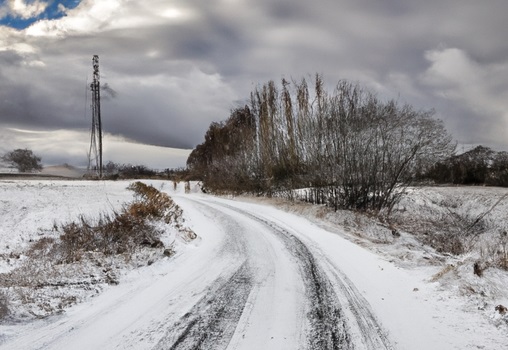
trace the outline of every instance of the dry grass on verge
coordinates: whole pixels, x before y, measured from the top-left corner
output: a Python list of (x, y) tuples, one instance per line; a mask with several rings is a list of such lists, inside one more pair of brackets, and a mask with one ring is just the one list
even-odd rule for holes
[(61, 312), (67, 307), (79, 301), (87, 295), (99, 293), (104, 284), (118, 284), (117, 267), (127, 263), (137, 266), (144, 260), (143, 264), (151, 264), (156, 259), (171, 255), (173, 248), (164, 246), (161, 236), (168, 227), (175, 228), (186, 241), (196, 237), (193, 231), (184, 227), (181, 208), (176, 205), (169, 195), (141, 182), (134, 182), (127, 189), (134, 191), (134, 200), (123, 207), (120, 211), (100, 214), (96, 219), (80, 216), (76, 221), (59, 225), (54, 224), (53, 230), (60, 234), (60, 238), (44, 237), (33, 243), (25, 254), (26, 258), (21, 266), (7, 273), (0, 274), (0, 319), (38, 318)]
[(494, 189), (483, 189), (462, 187), (454, 188), (442, 188), (436, 187), (423, 190), (416, 190), (404, 198), (400, 206), (393, 211), (390, 220), (397, 228), (411, 234), (424, 244), (433, 248), (439, 253), (449, 256), (456, 256), (468, 255), (475, 258), (482, 270), (493, 266), (508, 271), (508, 224), (505, 213), (508, 201), (508, 196), (505, 192)]

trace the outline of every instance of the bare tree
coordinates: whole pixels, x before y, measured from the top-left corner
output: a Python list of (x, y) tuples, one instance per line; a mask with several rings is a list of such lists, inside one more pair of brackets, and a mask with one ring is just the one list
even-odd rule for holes
[(35, 155), (31, 150), (27, 149), (16, 149), (5, 154), (2, 158), (5, 161), (11, 164), (12, 167), (17, 168), (19, 172), (33, 172), (42, 170), (41, 158)]

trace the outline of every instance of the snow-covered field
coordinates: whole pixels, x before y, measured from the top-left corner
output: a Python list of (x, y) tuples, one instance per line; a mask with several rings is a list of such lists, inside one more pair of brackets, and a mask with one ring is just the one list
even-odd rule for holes
[[(143, 254), (129, 261), (114, 259), (105, 262), (119, 284), (97, 282), (72, 287), (54, 284), (51, 295), (60, 301), (65, 293), (74, 296), (56, 315), (37, 319), (15, 309), (0, 325), (0, 349), (7, 349), (265, 349), (323, 349), (334, 348), (383, 349), (505, 349), (508, 345), (508, 322), (494, 309), (497, 304), (508, 305), (508, 277), (506, 272), (494, 266), (486, 266), (481, 277), (473, 274), (472, 264), (480, 259), (487, 263), (486, 251), (479, 247), (457, 257), (423, 245), (406, 231), (418, 224), (417, 215), (428, 230), (436, 230), (436, 222), (475, 222), (483, 213), (480, 236), (495, 237), (506, 228), (508, 205), (507, 190), (483, 188), (430, 188), (414, 190), (394, 211), (394, 223), (388, 224), (350, 212), (334, 212), (322, 207), (271, 200), (218, 198), (197, 193), (185, 193), (183, 183), (174, 189), (171, 182), (147, 181), (170, 195), (184, 211), (185, 222), (199, 237), (192, 242), (179, 241), (172, 231), (164, 243), (176, 243), (176, 254), (168, 258)], [(25, 264), (29, 246), (43, 237), (59, 235), (53, 227), (75, 220), (81, 215), (93, 217), (119, 209), (133, 197), (128, 181), (108, 182), (23, 180), (9, 181), (0, 181), (0, 272), (7, 273)], [(14, 293), (13, 288), (2, 293)]]
[(6, 272), (17, 264), (17, 259), (8, 258), (8, 256), (16, 256), (22, 254), (29, 244), (44, 235), (51, 234), (53, 225), (73, 221), (81, 215), (99, 216), (100, 212), (118, 210), (126, 202), (132, 200), (132, 192), (126, 190), (128, 182), (58, 181), (36, 180), (27, 181), (21, 180), (1, 180), (0, 185), (0, 256), (4, 258), (0, 260), (0, 272)]

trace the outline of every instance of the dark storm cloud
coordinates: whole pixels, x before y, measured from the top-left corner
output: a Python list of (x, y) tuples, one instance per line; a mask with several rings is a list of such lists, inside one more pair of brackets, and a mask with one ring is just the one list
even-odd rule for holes
[(35, 129), (88, 128), (89, 118), (84, 111), (90, 97), (85, 102), (85, 91), (91, 79), (91, 58), (94, 53), (100, 56), (101, 81), (119, 94), (103, 103), (104, 125), (108, 133), (125, 136), (137, 142), (174, 147), (192, 147), (203, 140), (204, 133), (211, 122), (225, 119), (238, 101), (244, 101), (255, 86), (269, 79), (308, 77), (320, 72), (331, 89), (340, 78), (355, 80), (378, 93), (383, 98), (395, 98), (424, 109), (434, 108), (460, 142), (501, 143), (508, 126), (508, 59), (508, 44), (500, 33), (507, 20), (508, 4), (505, 0), (491, 0), (488, 6), (471, 0), (419, 1), (385, 0), (323, 0), (311, 2), (301, 0), (215, 1), (154, 1), (86, 0), (62, 21), (33, 27), (21, 34), (0, 28), (0, 122)]
[(8, 74), (4, 69), (2, 82), (0, 89), (0, 115), (3, 123), (37, 129), (41, 128), (80, 127), (84, 125), (81, 120), (72, 118), (83, 111), (83, 85), (77, 87), (74, 81), (58, 74), (53, 75), (45, 69), (27, 66), (24, 62), (11, 65)]

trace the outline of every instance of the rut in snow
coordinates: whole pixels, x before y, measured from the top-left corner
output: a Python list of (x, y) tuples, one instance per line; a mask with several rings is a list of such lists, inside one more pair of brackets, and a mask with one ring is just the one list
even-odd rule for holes
[[(299, 264), (302, 271), (310, 306), (308, 317), (311, 326), (311, 330), (307, 337), (309, 349), (354, 349), (359, 345), (368, 349), (393, 349), (385, 333), (373, 314), (367, 302), (360, 294), (349, 279), (340, 271), (331, 268), (333, 280), (331, 281), (308, 247), (296, 236), (274, 222), (262, 218), (237, 208), (223, 204), (219, 204), (251, 218), (265, 225), (280, 238)], [(352, 339), (350, 329), (351, 325), (360, 330), (360, 339)], [(344, 316), (343, 308), (347, 305), (350, 313), (354, 314), (354, 321)], [(340, 294), (340, 299), (337, 293), (337, 289)]]
[(188, 313), (183, 316), (177, 324), (169, 325), (167, 333), (153, 349), (160, 349), (180, 350), (189, 349), (225, 349), (234, 333), (237, 324), (240, 318), (253, 285), (252, 278), (247, 263), (243, 263), (229, 278), (216, 280), (207, 293)]
[(297, 238), (288, 232), (272, 223), (261, 219), (249, 213), (230, 207), (230, 208), (252, 218), (268, 227), (273, 232), (283, 241), (286, 247), (292, 254), (302, 270), (306, 291), (308, 297), (310, 310), (308, 314), (309, 322), (311, 326), (311, 330), (307, 337), (309, 349), (315, 350), (322, 349), (352, 349), (353, 347), (342, 312), (340, 304), (334, 293), (330, 282), (322, 270), (317, 264), (313, 256), (305, 245)]

